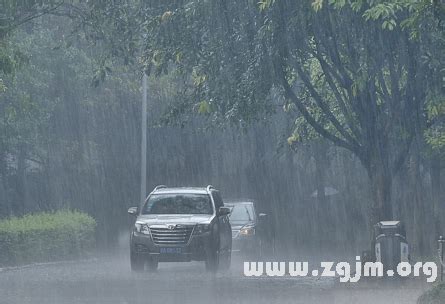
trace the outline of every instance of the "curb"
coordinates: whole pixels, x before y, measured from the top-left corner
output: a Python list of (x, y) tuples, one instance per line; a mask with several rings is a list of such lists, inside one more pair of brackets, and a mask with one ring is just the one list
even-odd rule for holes
[(62, 265), (67, 265), (77, 263), (84, 263), (97, 261), (97, 258), (87, 258), (89, 259), (71, 260), (59, 261), (53, 262), (49, 262), (35, 263), (18, 266), (12, 266), (1, 268), (0, 266), (0, 273), (4, 272), (17, 271), (23, 270), (25, 269), (43, 267), (47, 266)]

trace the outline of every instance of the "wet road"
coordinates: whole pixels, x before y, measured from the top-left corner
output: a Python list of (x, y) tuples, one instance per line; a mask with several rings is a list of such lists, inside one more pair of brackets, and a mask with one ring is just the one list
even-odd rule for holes
[(417, 298), (427, 286), (417, 281), (407, 280), (403, 283), (387, 282), (363, 282), (356, 284), (339, 284), (336, 279), (294, 278), (249, 278), (242, 275), (242, 261), (234, 261), (231, 270), (227, 273), (214, 275), (206, 273), (202, 263), (162, 263), (157, 273), (146, 273), (134, 274), (129, 269), (128, 256), (121, 254), (87, 261), (34, 266), (0, 272), (0, 303), (17, 304), (36, 303), (40, 304), (91, 303), (129, 304), (137, 303), (295, 303), (416, 303)]

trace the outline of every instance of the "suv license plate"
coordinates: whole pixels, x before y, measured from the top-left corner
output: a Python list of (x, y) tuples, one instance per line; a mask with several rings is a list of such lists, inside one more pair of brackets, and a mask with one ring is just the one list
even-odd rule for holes
[(161, 247), (160, 249), (160, 253), (163, 254), (178, 254), (182, 253), (182, 248), (174, 247)]

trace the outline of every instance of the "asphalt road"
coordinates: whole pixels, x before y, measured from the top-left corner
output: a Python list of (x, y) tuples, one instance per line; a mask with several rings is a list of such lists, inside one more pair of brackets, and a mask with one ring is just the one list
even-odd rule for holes
[(90, 303), (114, 303), (118, 304), (149, 303), (163, 304), (170, 303), (315, 303), (416, 303), (416, 299), (428, 286), (418, 280), (410, 280), (386, 282), (382, 281), (364, 282), (353, 284), (338, 283), (338, 279), (294, 278), (259, 278), (243, 277), (241, 260), (234, 260), (230, 272), (213, 275), (206, 272), (202, 263), (162, 263), (157, 273), (132, 273), (129, 268), (128, 256), (124, 254), (108, 254), (102, 257), (86, 261), (33, 266), (10, 270), (0, 271), (0, 303), (17, 304), (36, 303), (41, 304)]

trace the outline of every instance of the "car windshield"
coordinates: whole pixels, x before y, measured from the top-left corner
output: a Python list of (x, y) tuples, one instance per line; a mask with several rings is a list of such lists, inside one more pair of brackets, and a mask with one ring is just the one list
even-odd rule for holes
[(144, 207), (141, 214), (212, 214), (213, 210), (211, 202), (209, 196), (204, 194), (152, 194), (149, 198)]
[(253, 221), (255, 217), (253, 205), (249, 204), (236, 204), (228, 207), (231, 207), (230, 220), (232, 222), (246, 222)]

